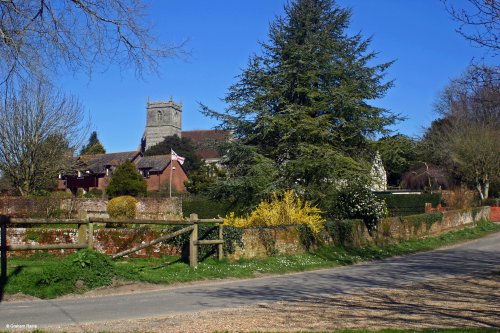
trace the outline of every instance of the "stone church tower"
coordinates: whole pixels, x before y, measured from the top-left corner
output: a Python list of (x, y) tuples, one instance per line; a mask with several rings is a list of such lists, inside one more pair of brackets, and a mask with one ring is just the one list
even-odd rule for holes
[(146, 126), (144, 135), (141, 144), (141, 148), (143, 151), (161, 142), (166, 137), (176, 135), (181, 138), (182, 102), (177, 103), (172, 100), (172, 98), (167, 102), (163, 101), (155, 102), (150, 102), (148, 97), (147, 107)]

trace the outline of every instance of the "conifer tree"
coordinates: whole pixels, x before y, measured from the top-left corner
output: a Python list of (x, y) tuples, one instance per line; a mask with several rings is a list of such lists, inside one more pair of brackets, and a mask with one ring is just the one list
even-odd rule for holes
[[(366, 175), (367, 162), (363, 157), (369, 148), (368, 139), (378, 134), (387, 132), (386, 128), (398, 120), (398, 116), (385, 109), (368, 104), (370, 100), (381, 98), (393, 84), (384, 80), (385, 74), (392, 62), (373, 65), (376, 53), (368, 51), (370, 39), (365, 39), (360, 35), (348, 36), (346, 32), (351, 15), (351, 10), (338, 7), (333, 0), (294, 0), (286, 6), (284, 16), (276, 19), (270, 26), (269, 40), (262, 44), (262, 54), (251, 56), (248, 66), (241, 74), (238, 82), (231, 86), (225, 100), (228, 106), (226, 112), (215, 112), (202, 104), (203, 113), (221, 120), (221, 127), (232, 131), (236, 139), (232, 148), (242, 144), (253, 148), (254, 152), (275, 163), (277, 176), (269, 190), (295, 188), (298, 193), (305, 193), (308, 198), (315, 200), (325, 194), (325, 187), (337, 183), (339, 179)], [(230, 178), (232, 167), (236, 165), (228, 165)], [(235, 182), (229, 179), (227, 185)]]
[(97, 136), (97, 132), (93, 131), (90, 136), (88, 144), (81, 148), (80, 155), (89, 155), (102, 154), (106, 153), (106, 151), (104, 147), (100, 142)]
[(137, 196), (141, 195), (145, 195), (147, 191), (147, 186), (146, 182), (143, 177), (138, 171), (133, 163), (127, 160), (116, 169), (111, 179), (110, 183), (106, 189), (106, 193), (110, 198), (123, 195)]

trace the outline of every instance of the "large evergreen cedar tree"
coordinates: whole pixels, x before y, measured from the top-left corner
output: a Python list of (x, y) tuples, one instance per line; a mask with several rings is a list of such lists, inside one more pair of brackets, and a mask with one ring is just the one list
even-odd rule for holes
[(126, 161), (116, 169), (113, 175), (110, 183), (106, 189), (106, 193), (110, 198), (124, 195), (135, 196), (145, 195), (147, 191), (147, 186), (146, 182), (143, 177), (138, 171), (132, 162)]
[(251, 57), (248, 66), (241, 74), (238, 82), (231, 86), (225, 100), (228, 106), (226, 112), (215, 112), (202, 104), (202, 109), (207, 115), (220, 119), (222, 128), (232, 131), (236, 140), (226, 147), (227, 157), (228, 177), (212, 190), (214, 195), (224, 195), (232, 200), (254, 205), (274, 190), (294, 189), (316, 202), (320, 202), (327, 189), (338, 184), (338, 180), (365, 176), (368, 165), (363, 157), (368, 149), (367, 139), (379, 133), (385, 133), (387, 126), (397, 121), (398, 117), (387, 110), (370, 105), (368, 101), (382, 97), (391, 86), (393, 82), (384, 82), (384, 76), (391, 62), (373, 66), (375, 53), (367, 51), (370, 41), (360, 35), (348, 36), (346, 32), (352, 12), (337, 6), (333, 0), (296, 0), (285, 6), (285, 15), (276, 19), (270, 26), (268, 42), (261, 43), (262, 53)]
[(194, 172), (199, 171), (203, 164), (200, 158), (195, 154), (195, 148), (189, 139), (185, 138), (180, 138), (176, 135), (166, 137), (163, 141), (151, 147), (143, 153), (144, 155), (149, 156), (170, 154), (172, 149), (179, 155), (185, 158), (185, 162), (183, 165), (183, 167), (189, 175)]

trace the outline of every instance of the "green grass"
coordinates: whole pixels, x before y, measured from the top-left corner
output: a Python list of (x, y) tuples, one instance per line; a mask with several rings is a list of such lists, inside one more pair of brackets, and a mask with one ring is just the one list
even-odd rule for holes
[[(111, 283), (110, 276), (126, 280), (163, 284), (168, 284), (201, 280), (256, 277), (265, 274), (279, 274), (346, 265), (358, 262), (429, 250), (481, 237), (487, 234), (500, 231), (500, 225), (482, 221), (477, 227), (448, 233), (441, 236), (404, 242), (386, 246), (369, 246), (358, 249), (348, 249), (340, 247), (323, 247), (312, 253), (277, 256), (264, 259), (242, 259), (235, 261), (224, 260), (220, 262), (211, 258), (202, 261), (196, 269), (191, 268), (177, 257), (119, 260), (108, 266), (101, 255), (88, 263), (86, 257), (80, 258), (76, 255), (62, 259), (43, 253), (30, 257), (9, 259), (9, 278), (4, 291), (8, 293), (20, 292), (43, 298), (51, 298), (74, 292), (82, 292), (89, 289)], [(75, 288), (76, 279), (84, 279), (85, 287)], [(98, 264), (100, 268), (91, 270), (91, 267)]]
[(108, 256), (89, 250), (80, 250), (80, 251), (63, 258), (53, 256), (47, 253), (41, 252), (29, 257), (25, 257), (21, 258), (17, 257), (8, 260), (8, 277), (6, 285), (4, 287), (4, 292), (12, 294), (19, 292), (41, 298), (53, 298), (62, 295), (95, 288), (111, 284), (112, 280), (115, 275), (114, 268), (114, 264)]

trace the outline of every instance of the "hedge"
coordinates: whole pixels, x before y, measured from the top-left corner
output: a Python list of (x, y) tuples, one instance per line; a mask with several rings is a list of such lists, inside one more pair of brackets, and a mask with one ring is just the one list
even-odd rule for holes
[(186, 217), (193, 213), (198, 214), (198, 218), (210, 218), (225, 217), (230, 209), (230, 205), (227, 203), (218, 201), (214, 201), (208, 198), (199, 196), (192, 197), (187, 197), (182, 200), (182, 205), (183, 215)]
[(432, 203), (433, 207), (436, 207), (441, 201), (441, 194), (439, 193), (408, 194), (400, 194), (382, 193), (378, 193), (377, 196), (385, 201), (388, 209), (390, 216), (402, 216), (420, 214), (425, 212), (425, 203)]

